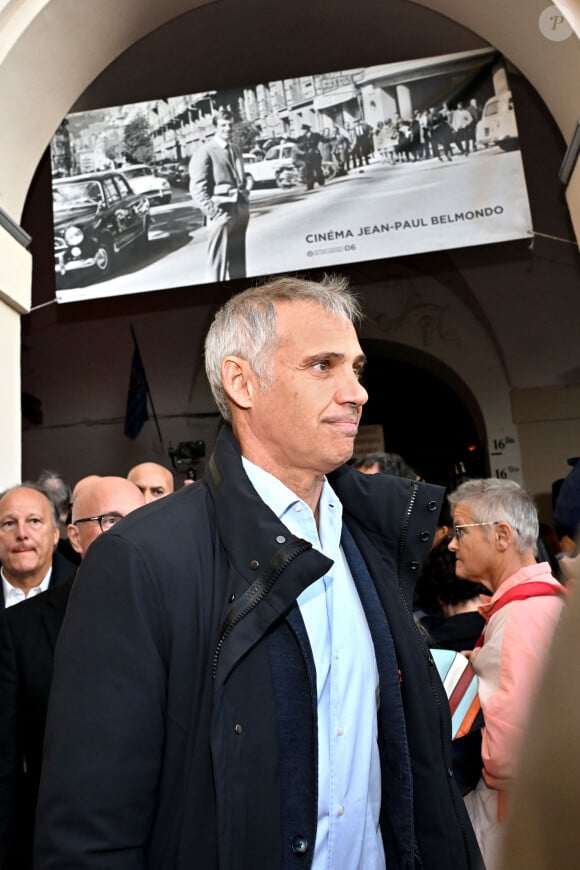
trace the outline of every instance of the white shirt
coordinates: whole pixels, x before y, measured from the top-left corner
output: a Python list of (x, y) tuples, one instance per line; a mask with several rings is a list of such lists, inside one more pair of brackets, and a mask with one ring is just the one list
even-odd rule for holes
[(242, 457), (244, 468), (258, 494), (293, 534), (306, 540), (335, 563), (328, 573), (309, 586), (297, 599), (309, 639), (316, 668), (317, 683), (318, 753), (318, 824), (312, 870), (385, 870), (385, 860), (379, 822), (381, 795), (381, 775), (377, 741), (378, 670), (372, 641), (362, 606), (340, 543), (342, 524), (342, 505), (325, 478), (319, 506), (319, 530), (310, 507), (277, 479)]
[(50, 580), (52, 572), (52, 565), (49, 570), (39, 585), (29, 589), (27, 594), (20, 588), (13, 586), (6, 578), (3, 569), (0, 568), (0, 575), (2, 582), (5, 607), (9, 607), (22, 601), (27, 600), (45, 591), (49, 588)]

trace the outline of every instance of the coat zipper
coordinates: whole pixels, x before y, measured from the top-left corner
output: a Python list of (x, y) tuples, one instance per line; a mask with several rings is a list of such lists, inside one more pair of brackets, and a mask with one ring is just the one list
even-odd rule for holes
[[(418, 484), (414, 483), (412, 493), (407, 508), (402, 528), (401, 539), (399, 549), (399, 570), (401, 569), (404, 546), (406, 542), (406, 538), (412, 510), (418, 494)], [(414, 625), (417, 636), (422, 647), (426, 651), (428, 666), (435, 667), (434, 661), (416, 624), (413, 616), (409, 611), (406, 598), (399, 583), (399, 590), (404, 606)], [(429, 680), (431, 692), (435, 701), (435, 705), (441, 716), (441, 710), (438, 696), (431, 679)], [(469, 853), (466, 831), (461, 819), (458, 820), (464, 836), (464, 841), (466, 848), (466, 852)], [(400, 673), (400, 681), (403, 682), (403, 675)]]
[(257, 578), (229, 611), (225, 618), (220, 630), (220, 636), (214, 654), (212, 668), (212, 678), (215, 679), (220, 655), (224, 642), (235, 626), (255, 608), (272, 588), (283, 572), (296, 557), (313, 547), (309, 542), (302, 540), (298, 544), (288, 543), (279, 550), (271, 561), (262, 575)]
[(405, 515), (401, 531), (401, 536), (399, 546), (399, 575), (401, 571), (403, 552), (406, 542), (407, 533), (411, 515), (418, 493), (418, 482), (413, 482), (412, 490)]

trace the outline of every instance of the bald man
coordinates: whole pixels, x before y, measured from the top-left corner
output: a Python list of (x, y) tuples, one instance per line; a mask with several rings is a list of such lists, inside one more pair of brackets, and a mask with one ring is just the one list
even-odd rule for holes
[[(6, 610), (0, 624), (0, 868), (31, 870), (34, 815), (40, 777), (45, 721), (52, 675), (55, 644), (61, 627), (74, 577), (62, 584)], [(79, 482), (73, 492), (72, 521), (67, 530), (72, 546), (83, 557), (92, 542), (101, 534), (111, 528), (128, 513), (145, 504), (145, 497), (135, 485), (124, 478), (92, 476)], [(36, 493), (47, 501), (46, 496)]]
[(166, 468), (158, 463), (150, 462), (144, 462), (132, 468), (127, 475), (127, 479), (136, 485), (144, 495), (147, 504), (156, 499), (166, 496), (174, 491), (174, 482), (172, 473)]
[(127, 514), (146, 503), (146, 499), (140, 488), (127, 479), (116, 477), (92, 477), (88, 480), (79, 482), (75, 488), (71, 511), (71, 521), (67, 530), (71, 546), (83, 557), (92, 541), (102, 533), (110, 529)]

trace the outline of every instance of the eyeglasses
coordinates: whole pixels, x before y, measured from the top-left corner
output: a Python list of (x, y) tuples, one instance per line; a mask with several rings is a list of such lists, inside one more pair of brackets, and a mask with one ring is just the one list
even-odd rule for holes
[[(469, 523), (456, 525), (454, 524), (452, 528), (453, 536), (459, 543), (465, 535), (465, 529), (471, 527), (477, 527), (495, 525), (497, 525), (504, 521), (497, 521), (491, 522), (485, 522)], [(517, 534), (520, 534), (518, 528), (512, 527)]]
[(117, 513), (110, 513), (86, 518), (80, 518), (73, 522), (74, 525), (89, 522), (98, 522), (102, 532), (106, 532), (115, 526), (123, 517)]

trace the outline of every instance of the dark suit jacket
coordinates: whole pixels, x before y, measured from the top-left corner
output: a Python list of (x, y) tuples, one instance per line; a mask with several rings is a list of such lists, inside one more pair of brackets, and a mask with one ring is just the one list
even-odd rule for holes
[(68, 568), (68, 579), (58, 569), (53, 577), (58, 582), (47, 591), (3, 611), (0, 615), (0, 870), (27, 870), (32, 867), (32, 847), (34, 818), (39, 782), (48, 699), (52, 678), (55, 645), (64, 616), (74, 575)]

